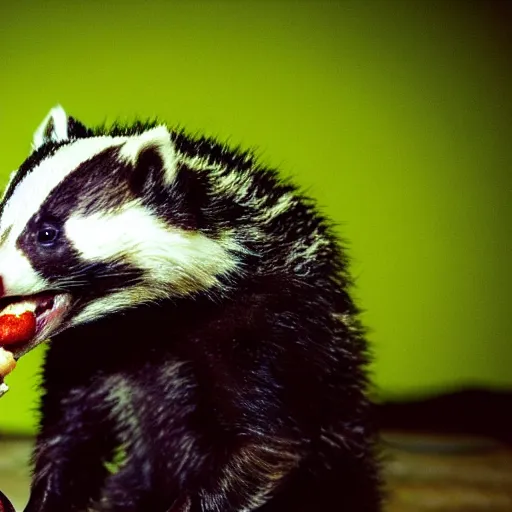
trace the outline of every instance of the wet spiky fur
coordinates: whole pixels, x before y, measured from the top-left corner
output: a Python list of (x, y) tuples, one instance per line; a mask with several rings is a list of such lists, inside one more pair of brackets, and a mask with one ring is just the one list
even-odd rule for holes
[[(106, 147), (82, 162), (50, 191), (15, 242), (46, 287), (70, 291), (77, 300), (72, 314), (52, 338), (45, 363), (41, 423), (34, 458), (34, 477), (27, 512), (114, 511), (119, 512), (281, 512), (376, 511), (381, 508), (367, 393), (367, 347), (349, 291), (350, 284), (345, 256), (327, 221), (319, 215), (313, 203), (273, 171), (260, 166), (250, 153), (230, 149), (209, 138), (192, 137), (181, 131), (168, 132), (173, 151), (167, 162), (158, 144), (149, 143), (132, 151), (128, 146)], [(108, 136), (130, 138), (158, 129), (158, 123), (88, 129), (70, 117), (60, 139), (54, 118), (40, 130), (39, 144), (11, 181), (0, 210), (0, 222), (9, 202), (16, 200), (17, 186), (43, 162), (55, 160), (61, 149), (83, 139)], [(65, 228), (66, 242), (56, 255), (40, 254), (31, 241), (31, 222), (51, 213)], [(130, 222), (125, 241), (110, 235), (103, 240), (98, 230), (114, 221), (121, 227)], [(132, 237), (147, 237), (155, 223), (169, 246), (155, 246), (156, 237), (134, 248)], [(148, 254), (156, 248), (173, 253), (169, 264), (164, 253), (148, 262)], [(110, 260), (100, 260), (111, 243), (118, 252)], [(120, 451), (125, 455), (114, 472), (109, 464)], [(196, 251), (188, 258), (178, 259), (185, 249)]]

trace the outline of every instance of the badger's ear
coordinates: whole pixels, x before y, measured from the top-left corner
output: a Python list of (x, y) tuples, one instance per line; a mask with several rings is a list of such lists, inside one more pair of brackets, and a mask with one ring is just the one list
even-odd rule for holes
[(69, 139), (68, 128), (68, 117), (62, 106), (58, 105), (53, 108), (50, 111), (36, 130), (33, 136), (33, 142), (32, 147), (34, 151), (48, 142), (61, 142)]
[(133, 191), (140, 191), (148, 179), (152, 177), (167, 186), (173, 182), (176, 174), (176, 152), (168, 128), (164, 126), (157, 126), (141, 134), (130, 137), (120, 150), (120, 158), (133, 166), (133, 172), (130, 180)]
[(49, 142), (62, 142), (74, 138), (84, 137), (88, 135), (89, 131), (86, 127), (75, 119), (67, 115), (62, 106), (58, 105), (52, 108), (34, 133), (32, 148), (34, 150)]

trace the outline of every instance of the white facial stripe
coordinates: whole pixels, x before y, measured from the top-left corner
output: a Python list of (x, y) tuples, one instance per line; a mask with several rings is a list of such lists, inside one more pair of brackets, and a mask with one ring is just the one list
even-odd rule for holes
[(1, 200), (0, 198), (0, 202), (4, 198), (7, 191), (17, 172), (17, 170), (15, 170), (10, 173), (10, 174), (8, 182), (3, 190)]
[[(54, 142), (60, 142), (68, 139), (68, 117), (62, 106), (58, 105), (56, 107), (52, 108), (35, 132), (33, 138), (33, 149), (37, 149), (45, 143), (50, 140)], [(49, 123), (53, 124), (50, 133), (50, 137), (48, 137), (47, 130)]]
[(3, 244), (0, 248), (0, 272), (5, 293), (5, 295), (26, 295), (40, 292), (48, 288), (48, 283), (34, 271), (29, 261), (22, 252), (12, 245)]
[(141, 152), (148, 148), (153, 147), (161, 156), (164, 168), (164, 183), (169, 186), (174, 180), (176, 173), (176, 156), (174, 146), (171, 140), (169, 130), (164, 126), (159, 126), (145, 132), (138, 136), (131, 137), (123, 146), (120, 151), (120, 156), (133, 165), (135, 165)]
[(52, 190), (80, 165), (105, 149), (121, 144), (126, 141), (126, 137), (97, 137), (78, 140), (57, 150), (53, 156), (44, 160), (20, 182), (6, 204), (1, 219), (0, 229), (2, 234), (9, 226), (13, 226), (9, 237), (10, 243), (14, 244), (29, 220), (39, 209)]
[(204, 235), (169, 227), (165, 222), (152, 215), (150, 211), (133, 201), (115, 213), (98, 213), (87, 216), (76, 215), (69, 218), (64, 227), (66, 235), (83, 259), (90, 261), (113, 261), (121, 257), (135, 267), (146, 271), (153, 286), (173, 286), (173, 292), (184, 295), (202, 289), (208, 289), (218, 283), (217, 276), (229, 273), (236, 267), (237, 261), (226, 249), (236, 247), (231, 239), (220, 242), (212, 240)]

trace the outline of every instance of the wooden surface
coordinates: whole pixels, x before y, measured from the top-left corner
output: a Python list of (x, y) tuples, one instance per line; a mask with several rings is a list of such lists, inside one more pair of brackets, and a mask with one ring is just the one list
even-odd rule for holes
[[(386, 433), (384, 437), (384, 473), (389, 493), (386, 512), (499, 512), (512, 511), (512, 449), (483, 439), (466, 439), (454, 437), (439, 437), (394, 433)], [(11, 499), (18, 510), (22, 510), (27, 498), (29, 483), (28, 465), (32, 443), (27, 440), (2, 440), (0, 444), (0, 489)]]
[(481, 439), (465, 439), (454, 437), (441, 437), (395, 434), (385, 436), (386, 444), (384, 474), (388, 487), (389, 494), (387, 512), (474, 512), (478, 511), (499, 512), (512, 511), (512, 449)]

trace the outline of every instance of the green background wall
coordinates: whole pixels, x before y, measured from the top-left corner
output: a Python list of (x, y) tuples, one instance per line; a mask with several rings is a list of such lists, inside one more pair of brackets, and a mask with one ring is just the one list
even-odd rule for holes
[[(28, 153), (32, 132), (53, 104), (58, 103), (88, 124), (158, 114), (163, 120), (258, 148), (265, 162), (281, 167), (285, 173), (293, 175), (340, 225), (340, 232), (349, 240), (359, 304), (364, 307), (375, 355), (374, 378), (382, 396), (400, 395), (471, 383), (499, 386), (512, 386), (512, 317), (510, 313), (511, 197), (511, 131), (512, 115), (509, 32), (498, 4), (448, 1), (298, 2), (247, 1), (73, 2), (64, 1), (0, 2), (0, 175), (2, 184)], [(37, 379), (42, 349), (24, 358), (8, 381), (12, 391), (0, 401), (0, 430), (33, 431)]]

